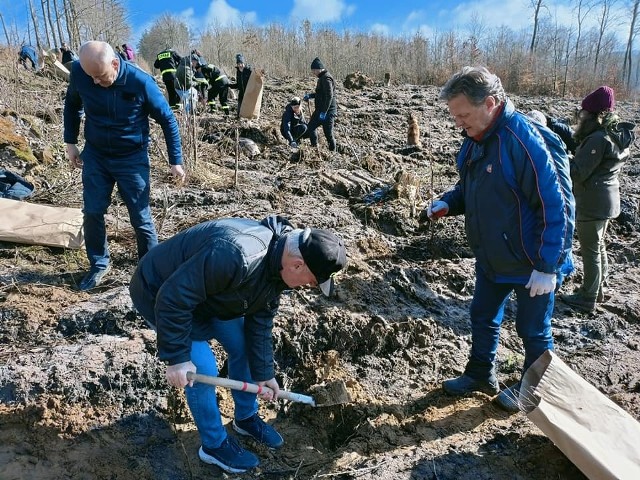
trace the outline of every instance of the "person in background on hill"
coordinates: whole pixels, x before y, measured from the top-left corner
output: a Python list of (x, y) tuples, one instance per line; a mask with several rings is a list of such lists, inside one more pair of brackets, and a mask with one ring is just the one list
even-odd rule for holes
[(196, 56), (199, 64), (202, 65), (207, 65), (207, 62), (205, 58), (201, 52), (197, 49), (193, 49), (191, 52), (191, 57)]
[(117, 45), (116, 44), (115, 49), (116, 52), (123, 61), (126, 61), (127, 59), (126, 55), (122, 49), (121, 46)]
[(315, 131), (309, 131), (307, 125), (304, 115), (303, 109), (301, 105), (301, 101), (299, 97), (293, 97), (286, 106), (282, 116), (280, 130), (282, 135), (292, 148), (297, 148), (299, 140), (303, 138), (309, 138), (312, 146), (317, 146), (317, 133)]
[(186, 56), (181, 58), (175, 74), (176, 77), (175, 84), (176, 91), (181, 100), (181, 104), (185, 111), (185, 112), (190, 113), (192, 109), (196, 107), (197, 101), (197, 92), (195, 78), (194, 79), (195, 73), (191, 65), (191, 56)]
[(321, 124), (330, 151), (336, 151), (336, 143), (333, 132), (334, 125), (337, 114), (336, 88), (335, 81), (331, 75), (325, 68), (320, 59), (317, 56), (312, 62), (310, 67), (313, 73), (318, 79), (316, 85), (315, 93), (308, 93), (304, 95), (304, 100), (315, 99), (315, 108), (307, 127), (310, 132), (314, 132)]
[(172, 109), (178, 109), (180, 104), (180, 98), (175, 87), (175, 74), (181, 58), (179, 54), (168, 47), (158, 54), (154, 63), (154, 68), (160, 70), (162, 77), (164, 83), (167, 91), (169, 104)]
[(191, 60), (197, 76), (201, 76), (206, 81), (203, 85), (207, 91), (207, 103), (210, 113), (215, 112), (215, 98), (218, 97), (223, 113), (228, 116), (229, 115), (228, 96), (230, 83), (227, 75), (221, 72), (220, 68), (212, 64), (207, 65), (200, 63), (202, 57), (196, 55), (192, 55)]
[(235, 89), (239, 91), (238, 98), (236, 117), (239, 117), (241, 107), (247, 85), (252, 71), (251, 66), (246, 64), (244, 56), (240, 53), (236, 55), (236, 78), (235, 82), (230, 84), (229, 88)]
[(133, 49), (130, 45), (126, 44), (122, 44), (121, 48), (122, 48), (123, 53), (125, 54), (126, 60), (135, 63), (135, 54)]
[(575, 152), (577, 146), (573, 137), (573, 129), (567, 124), (556, 118), (551, 117), (538, 110), (532, 110), (526, 115), (528, 116), (536, 121), (540, 124), (548, 128), (559, 136), (565, 144), (567, 152), (573, 155)]
[[(20, 50), (18, 54), (18, 63), (22, 65), (26, 69), (31, 69), (35, 71), (39, 71), (39, 62), (38, 55), (36, 50), (33, 46), (29, 45), (22, 45)], [(27, 65), (27, 62), (30, 63), (30, 66)]]
[[(138, 259), (142, 258), (157, 242), (157, 235), (153, 222), (149, 203), (150, 185), (150, 169), (148, 152), (149, 136), (149, 116), (161, 125), (165, 137), (172, 174), (182, 180), (184, 176), (179, 130), (175, 117), (153, 78), (141, 69), (120, 59), (108, 43), (97, 41), (88, 41), (79, 49), (79, 61), (73, 62), (64, 107), (64, 139), (67, 155), (73, 167), (82, 169), (83, 192), (84, 238), (90, 269), (79, 285), (80, 290), (89, 290), (100, 284), (110, 267), (110, 261), (104, 216), (111, 202), (112, 191), (115, 184), (128, 209), (130, 221), (136, 233)], [(77, 145), (83, 111), (85, 116), (84, 129), (85, 145), (81, 154)]]
[(575, 156), (571, 162), (571, 174), (576, 202), (577, 224), (577, 233), (583, 265), (583, 284), (571, 295), (561, 295), (561, 299), (573, 307), (586, 312), (594, 311), (597, 302), (605, 302), (605, 287), (608, 271), (608, 260), (605, 237), (610, 219), (615, 218), (620, 214), (620, 191), (619, 174), (624, 163), (630, 156), (629, 148), (635, 138), (634, 131), (635, 125), (629, 122), (622, 122), (615, 112), (615, 97), (614, 90), (607, 86), (601, 86), (583, 99), (579, 116), (579, 121), (574, 137), (578, 145)]
[[(157, 332), (158, 357), (167, 364), (166, 377), (170, 385), (185, 389), (186, 399), (201, 439), (199, 458), (205, 463), (217, 465), (229, 473), (240, 473), (259, 465), (259, 460), (254, 454), (242, 448), (233, 436), (228, 435), (221, 418), (214, 386), (189, 380), (188, 371), (216, 377), (218, 372), (215, 354), (208, 342), (214, 338), (227, 353), (229, 378), (268, 387), (274, 391), (260, 395), (266, 400), (277, 400), (279, 386), (275, 377), (272, 338), (273, 321), (279, 306), (280, 293), (285, 290), (308, 285), (319, 288), (328, 296), (333, 288), (333, 275), (346, 266), (346, 251), (342, 240), (329, 230), (309, 228), (296, 229), (283, 217), (271, 216), (261, 221), (239, 218), (213, 220), (192, 227), (159, 244), (142, 259), (130, 281), (130, 294), (136, 309)], [(270, 448), (279, 448), (285, 443), (280, 434), (260, 418), (256, 394), (233, 390), (232, 395), (235, 407), (233, 429), (241, 435), (248, 436)]]
[(61, 62), (69, 71), (72, 62), (78, 59), (77, 54), (70, 48), (66, 42), (63, 42), (60, 48), (61, 56)]
[[(505, 93), (499, 78), (483, 67), (465, 67), (447, 82), (441, 91), (440, 98), (445, 100), (457, 127), (463, 128), (465, 138), (457, 158), (459, 180), (455, 187), (429, 206), (421, 215), (421, 220), (464, 214), (467, 238), (476, 259), (475, 289), (470, 309), (472, 340), (470, 356), (463, 374), (459, 377), (444, 381), (443, 388), (450, 395), (464, 395), (478, 390), (492, 395), (500, 391), (495, 371), (496, 354), (505, 307), (514, 291), (517, 303), (516, 329), (525, 346), (524, 371), (544, 352), (554, 348), (551, 324), (555, 291), (562, 279), (573, 270), (571, 250), (575, 208), (571, 187), (568, 158), (560, 139), (546, 128), (538, 128), (516, 109)], [(505, 389), (493, 401), (507, 411), (518, 411), (519, 381), (514, 386)]]

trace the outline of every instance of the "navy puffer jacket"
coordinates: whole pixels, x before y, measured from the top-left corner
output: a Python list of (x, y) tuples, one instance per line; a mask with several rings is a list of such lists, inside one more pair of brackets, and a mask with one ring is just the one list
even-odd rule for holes
[(487, 276), (497, 282), (527, 283), (533, 269), (546, 273), (556, 273), (560, 278), (572, 270), (571, 243), (573, 234), (575, 203), (572, 195), (568, 159), (560, 138), (545, 127), (540, 126), (541, 132), (521, 113), (516, 111), (510, 100), (506, 100), (501, 112), (479, 141), (469, 138), (465, 139), (457, 158), (460, 179), (454, 188), (441, 198), (450, 205), (448, 215), (465, 214), (465, 223), (468, 240), (477, 260), (477, 264)]

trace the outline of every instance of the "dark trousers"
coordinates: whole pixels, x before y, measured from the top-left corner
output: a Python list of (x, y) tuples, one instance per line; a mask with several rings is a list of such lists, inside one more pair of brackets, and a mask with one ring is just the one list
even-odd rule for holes
[[(290, 132), (295, 142), (299, 142), (300, 139), (306, 138), (310, 139), (311, 146), (316, 146), (318, 141), (317, 134), (316, 130), (309, 130), (307, 124), (299, 123), (292, 128)], [(288, 140), (288, 136), (284, 130), (285, 129), (281, 129), (281, 133), (284, 138)]]
[(176, 90), (175, 85), (175, 76), (174, 72), (165, 72), (162, 76), (163, 81), (166, 87), (168, 95), (168, 101), (170, 106), (173, 107), (177, 106), (180, 102), (180, 98)]
[(229, 113), (228, 98), (229, 88), (228, 84), (219, 85), (215, 82), (209, 89), (207, 94), (207, 98), (208, 104), (211, 108), (214, 104), (215, 99), (217, 95), (220, 102), (222, 110), (227, 114)]
[(142, 258), (150, 248), (154, 247), (158, 242), (149, 204), (150, 182), (150, 172), (147, 154), (142, 154), (138, 157), (126, 161), (120, 160), (89, 158), (82, 152), (83, 165), (82, 178), (83, 182), (84, 220), (84, 233), (87, 256), (92, 269), (104, 269), (108, 266), (110, 257), (108, 248), (105, 221), (104, 216), (110, 204), (113, 187), (117, 184), (119, 192), (128, 210), (130, 221), (136, 235), (138, 258)]
[(498, 347), (500, 330), (503, 319), (505, 306), (514, 291), (517, 301), (516, 330), (518, 335), (523, 341), (525, 353), (523, 372), (546, 350), (553, 350), (553, 342), (551, 320), (554, 304), (554, 293), (530, 297), (529, 292), (523, 284), (505, 283), (496, 283), (491, 280), (477, 267), (475, 289), (470, 311), (472, 331), (472, 343), (471, 354), (465, 372), (470, 377), (483, 380), (493, 376), (496, 353)]
[(336, 115), (332, 113), (326, 115), (325, 120), (320, 120), (319, 115), (320, 112), (316, 110), (312, 115), (310, 120), (307, 126), (308, 132), (314, 132), (321, 124), (330, 151), (336, 151), (336, 142), (334, 136), (333, 131)]

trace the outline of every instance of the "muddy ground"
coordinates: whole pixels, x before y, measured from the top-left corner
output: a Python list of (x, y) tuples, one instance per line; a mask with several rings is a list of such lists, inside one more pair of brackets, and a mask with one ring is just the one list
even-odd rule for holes
[[(441, 381), (462, 372), (470, 347), (469, 305), (473, 289), (473, 261), (465, 242), (462, 218), (449, 219), (421, 229), (414, 215), (430, 198), (455, 184), (454, 155), (462, 141), (434, 87), (370, 84), (359, 90), (339, 89), (340, 111), (336, 129), (340, 152), (329, 153), (322, 135), (319, 153), (305, 144), (299, 153), (292, 152), (278, 134), (280, 114), (288, 98), (314, 89), (312, 77), (301, 80), (267, 78), (261, 120), (240, 127), (240, 135), (255, 140), (262, 153), (251, 157), (241, 151), (236, 178), (236, 123), (216, 114), (196, 116), (198, 140), (184, 142), (188, 150), (198, 149), (197, 161), (188, 158), (189, 181), (179, 188), (170, 178), (160, 129), (155, 125), (151, 150), (153, 179), (152, 204), (161, 240), (203, 220), (225, 216), (263, 217), (275, 213), (289, 217), (294, 224), (333, 228), (347, 240), (350, 267), (339, 279), (336, 298), (328, 299), (309, 289), (285, 294), (273, 334), (279, 381), (285, 388), (303, 393), (326, 381), (345, 380), (353, 402), (321, 409), (293, 403), (262, 404), (261, 413), (284, 435), (285, 446), (273, 452), (245, 439), (241, 442), (258, 453), (262, 463), (258, 470), (242, 475), (228, 475), (197, 460), (199, 440), (181, 392), (167, 386), (156, 354), (155, 337), (132, 308), (126, 286), (136, 264), (135, 245), (123, 203), (116, 198), (107, 217), (113, 268), (105, 284), (89, 294), (75, 289), (87, 268), (84, 252), (0, 242), (0, 479), (203, 479), (207, 478), (342, 479), (580, 479), (584, 476), (522, 413), (508, 414), (494, 407), (483, 393), (458, 400), (442, 393)], [(639, 152), (636, 147), (623, 172), (623, 215), (612, 223), (608, 238), (611, 265), (609, 299), (593, 314), (580, 314), (558, 301), (553, 322), (557, 353), (580, 374), (637, 419), (640, 415), (640, 366)], [(28, 144), (38, 161), (0, 145), (0, 164), (32, 179), (38, 189), (31, 202), (81, 207), (80, 173), (70, 170), (64, 157), (61, 114), (66, 83), (5, 67), (0, 73), (2, 117)], [(518, 379), (524, 351), (514, 329), (512, 305), (500, 339), (498, 377), (506, 385)], [(537, 108), (568, 118), (580, 99), (511, 97), (521, 110)], [(415, 112), (421, 127), (422, 149), (406, 145), (407, 113)], [(225, 422), (232, 419), (232, 403), (228, 390), (218, 389)], [(637, 105), (621, 101), (618, 108), (623, 117), (640, 123)], [(569, 292), (581, 282), (580, 257), (577, 272), (562, 289)], [(187, 136), (187, 118), (180, 119)]]

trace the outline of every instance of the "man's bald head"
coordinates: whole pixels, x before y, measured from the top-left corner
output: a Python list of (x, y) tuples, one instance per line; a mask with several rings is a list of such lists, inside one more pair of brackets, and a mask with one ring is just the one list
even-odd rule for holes
[(119, 68), (119, 59), (112, 47), (108, 43), (100, 41), (88, 41), (81, 46), (78, 53), (81, 66), (84, 71), (93, 78), (94, 83), (106, 88), (112, 85), (117, 77)]

